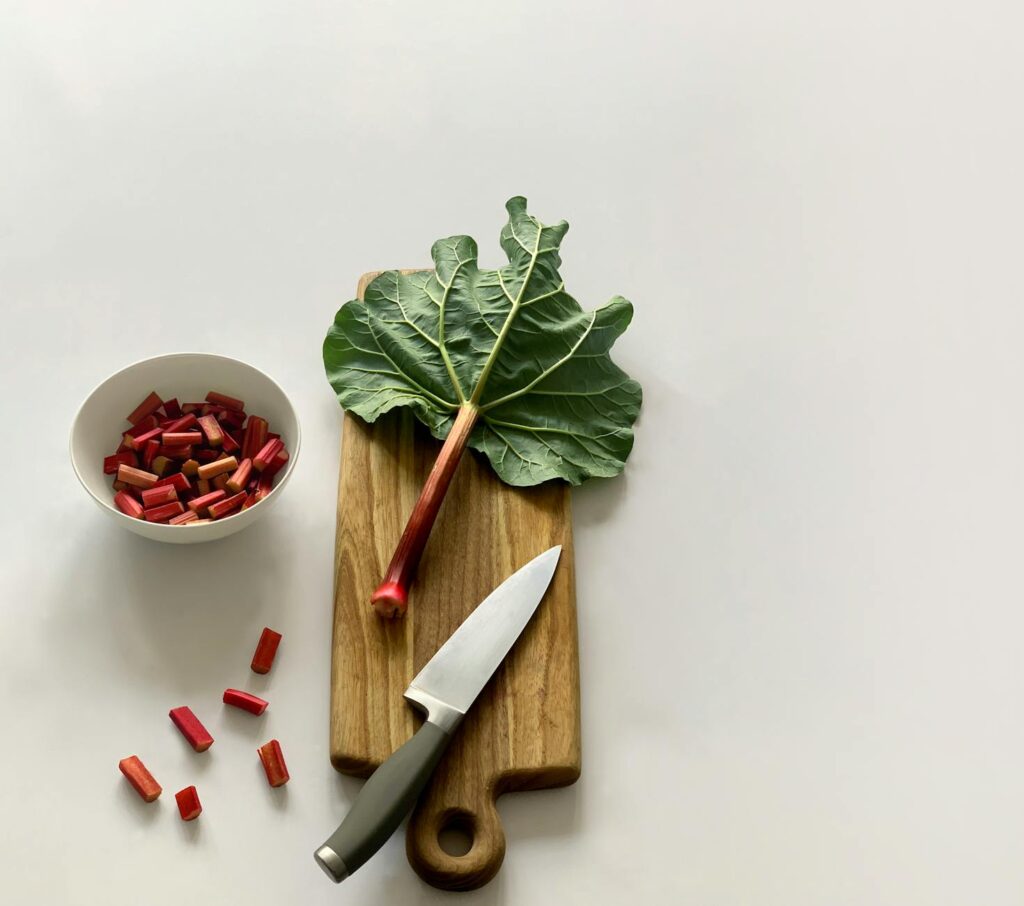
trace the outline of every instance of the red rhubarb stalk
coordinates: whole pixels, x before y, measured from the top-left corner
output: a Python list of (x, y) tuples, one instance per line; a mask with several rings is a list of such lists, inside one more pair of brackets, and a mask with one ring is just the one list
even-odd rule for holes
[(203, 752), (210, 748), (214, 741), (212, 736), (188, 706), (182, 706), (169, 710), (169, 717), (196, 752)]
[(130, 450), (125, 450), (104, 458), (104, 475), (116, 474), (120, 465), (125, 464), (133, 467), (138, 465), (138, 459), (136, 453)]
[(184, 446), (198, 444), (202, 442), (203, 438), (202, 432), (198, 431), (181, 431), (171, 432), (166, 430), (162, 432), (162, 443), (166, 446)]
[[(227, 494), (221, 490), (205, 492), (188, 503), (188, 508), (198, 515), (205, 515), (209, 506), (218, 502), (226, 498)], [(204, 482), (208, 488), (208, 483), (203, 480), (197, 482), (201, 491), (203, 491)]]
[(275, 657), (280, 642), (282, 638), (281, 634), (269, 628), (264, 628), (253, 656), (251, 666), (252, 671), (259, 674), (265, 674), (269, 672)]
[(260, 472), (264, 471), (284, 448), (283, 442), (277, 437), (266, 442), (253, 458), (253, 468)]
[(160, 523), (167, 522), (172, 518), (184, 512), (184, 505), (179, 501), (176, 500), (172, 502), (149, 508), (144, 509), (144, 516), (147, 521)]
[(156, 507), (162, 504), (170, 503), (178, 499), (178, 493), (176, 488), (170, 485), (158, 485), (152, 488), (143, 490), (141, 494), (143, 507)]
[(121, 511), (132, 518), (139, 519), (144, 519), (144, 508), (137, 500), (124, 490), (119, 490), (114, 497), (114, 503)]
[(260, 450), (267, 441), (268, 422), (260, 416), (250, 416), (247, 421), (243, 436), (241, 453), (243, 458), (253, 458)]
[(117, 473), (117, 480), (122, 481), (131, 486), (142, 488), (149, 488), (153, 487), (160, 476), (123, 464), (119, 466)]
[(479, 410), (471, 404), (463, 404), (418, 499), (384, 577), (370, 600), (380, 616), (391, 618), (404, 614), (408, 601), (408, 590), (444, 498), (478, 417)]
[(121, 760), (118, 765), (119, 769), (139, 795), (147, 802), (152, 802), (157, 799), (162, 791), (161, 787), (138, 757), (134, 755)]
[(202, 813), (202, 808), (195, 785), (184, 788), (175, 794), (175, 798), (181, 819), (184, 821), (190, 821), (195, 819)]
[(198, 470), (198, 475), (200, 479), (211, 479), (223, 473), (232, 473), (238, 466), (238, 462), (234, 456), (230, 456), (225, 458), (217, 460), (201, 465)]
[(284, 785), (290, 778), (279, 741), (274, 738), (257, 750), (265, 771), (269, 785), (275, 788)]
[(208, 444), (213, 447), (217, 447), (221, 445), (223, 441), (224, 433), (215, 416), (211, 414), (201, 416), (198, 420), (199, 425), (206, 438)]
[(241, 507), (245, 501), (247, 496), (245, 492), (241, 492), (216, 502), (208, 506), (208, 514), (211, 519), (217, 519), (222, 517)]
[(172, 518), (168, 522), (169, 525), (184, 525), (199, 521), (196, 513), (190, 510), (188, 510)]
[(228, 688), (224, 691), (223, 698), (224, 703), (241, 709), (255, 715), (261, 715), (266, 709), (269, 703), (263, 699), (240, 690)]
[(244, 401), (212, 390), (206, 394), (206, 401), (229, 409), (244, 410)]

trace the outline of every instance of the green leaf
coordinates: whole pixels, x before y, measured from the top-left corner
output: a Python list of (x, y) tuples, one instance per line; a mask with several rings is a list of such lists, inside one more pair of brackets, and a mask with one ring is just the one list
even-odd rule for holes
[(587, 312), (565, 291), (558, 248), (569, 226), (563, 221), (546, 226), (527, 213), (525, 198), (514, 197), (507, 202), (508, 219), (499, 241), (510, 263), (493, 271), (478, 267), (476, 243), (469, 237), (457, 236), (437, 241), (431, 250), (435, 270), (404, 274), (390, 270), (368, 284), (364, 301), (352, 300), (340, 309), (324, 343), (325, 371), (344, 408), (371, 422), (392, 408), (408, 405), (437, 438), (445, 438), (461, 405), (473, 405), (481, 412), (468, 444), (486, 455), (501, 479), (520, 487), (559, 477), (576, 485), (590, 477), (610, 477), (621, 472), (634, 442), (632, 429), (641, 405), (641, 387), (610, 360), (610, 347), (632, 320), (632, 305), (619, 295), (597, 310)]

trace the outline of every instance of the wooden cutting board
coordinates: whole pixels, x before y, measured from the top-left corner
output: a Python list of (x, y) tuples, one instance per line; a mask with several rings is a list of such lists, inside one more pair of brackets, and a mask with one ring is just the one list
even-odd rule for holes
[[(352, 416), (344, 416), (336, 535), (331, 717), (331, 760), (338, 771), (364, 778), (413, 734), (421, 719), (401, 697), (409, 682), (482, 598), (524, 563), (555, 544), (564, 546), (559, 567), (543, 602), (522, 636), (468, 714), (409, 821), (406, 837), (408, 859), (421, 878), (436, 887), (454, 890), (477, 888), (490, 880), (502, 865), (506, 843), (494, 801), (507, 792), (573, 784), (580, 774), (579, 667), (569, 486), (557, 481), (524, 490), (502, 484), (472, 450), (463, 457), (422, 559), (405, 618), (383, 622), (368, 602), (387, 565), (440, 446), (410, 414), (396, 411), (369, 425)], [(462, 857), (451, 856), (439, 847), (439, 832), (455, 827), (472, 837), (471, 849)], [(359, 280), (359, 299), (376, 272)]]

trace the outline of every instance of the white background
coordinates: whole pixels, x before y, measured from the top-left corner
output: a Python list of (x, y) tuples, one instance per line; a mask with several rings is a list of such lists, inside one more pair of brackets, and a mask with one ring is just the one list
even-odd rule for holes
[[(0, 868), (4, 902), (23, 904), (449, 903), (408, 868), (401, 837), (338, 890), (316, 868), (310, 854), (344, 814), (360, 784), (333, 773), (327, 758), (329, 634), (339, 411), (321, 370), (320, 341), (363, 270), (425, 263), (432, 239), (461, 231), (475, 236), (493, 267), (506, 197), (524, 193), (540, 218), (572, 222), (563, 250), (568, 288), (589, 308), (620, 292), (636, 303), (636, 319), (614, 354), (646, 390), (635, 450), (624, 477), (575, 492), (584, 723), (584, 774), (575, 788), (503, 798), (509, 854), (498, 878), (461, 904), (687, 903), (696, 906), (1015, 906), (1024, 900), (1021, 667), (1022, 341), (1021, 21), (1014, 3), (878, 2), (291, 2), (0, 2), (0, 332), (4, 484), (0, 529)], [(76, 405), (95, 383), (131, 360), (186, 348), (243, 357), (274, 375), (295, 400), (306, 434), (289, 491), (264, 522), (227, 542), (171, 549), (120, 532), (91, 505), (67, 464), (67, 430)], [(207, 717), (218, 742), (206, 758), (190, 753), (166, 718), (167, 708), (187, 702)], [(142, 806), (116, 772), (119, 757), (141, 753), (167, 788), (158, 805)], [(252, 749), (270, 735), (282, 738), (294, 780), (282, 795), (267, 790)], [(263, 724), (221, 710), (218, 693), (229, 684), (265, 690), (273, 704)], [(247, 658), (264, 623), (285, 633), (278, 666), (266, 681), (250, 680)], [(171, 794), (194, 780), (207, 808), (196, 826), (179, 822)]]

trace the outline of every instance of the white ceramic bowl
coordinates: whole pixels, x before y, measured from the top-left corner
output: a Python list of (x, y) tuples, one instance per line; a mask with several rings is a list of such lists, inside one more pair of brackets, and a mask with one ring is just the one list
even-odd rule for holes
[[(297, 461), (300, 448), (300, 427), (293, 405), (279, 385), (261, 370), (235, 359), (207, 353), (175, 353), (144, 360), (120, 370), (97, 386), (82, 403), (72, 424), (70, 444), (71, 462), (79, 481), (104, 513), (128, 530), (151, 539), (173, 543), (195, 543), (219, 539), (238, 532), (259, 519), (282, 494)], [(194, 526), (172, 526), (130, 518), (113, 504), (112, 476), (103, 475), (103, 457), (112, 454), (120, 443), (120, 433), (129, 427), (125, 417), (153, 390), (164, 399), (175, 397), (181, 402), (203, 400), (210, 389), (244, 400), (246, 412), (266, 417), (272, 431), (280, 434), (290, 455), (286, 466), (278, 475), (271, 493), (262, 501), (245, 510), (216, 521)]]

